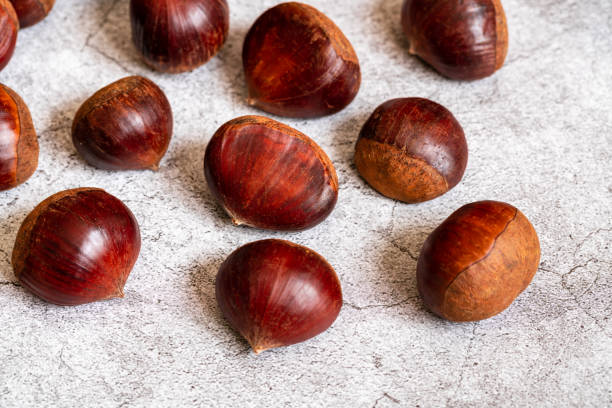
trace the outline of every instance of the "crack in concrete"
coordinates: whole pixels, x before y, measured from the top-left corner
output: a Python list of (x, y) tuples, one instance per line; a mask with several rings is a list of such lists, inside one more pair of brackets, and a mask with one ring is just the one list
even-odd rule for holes
[(85, 48), (90, 46), (89, 42), (90, 42), (92, 38), (102, 31), (103, 27), (105, 26), (108, 21), (109, 17), (111, 13), (119, 2), (121, 0), (114, 0), (110, 7), (109, 8), (104, 14), (101, 22), (98, 27), (98, 29), (91, 33), (86, 37), (86, 41), (81, 49), (82, 52)]
[(417, 261), (418, 261), (418, 256), (414, 255), (408, 248), (403, 246), (396, 242), (396, 240), (392, 240), (394, 241), (391, 241), (391, 244), (402, 253), (404, 253), (408, 255), (412, 260)]
[[(581, 304), (580, 299), (590, 288), (590, 287), (580, 295), (576, 294), (569, 285), (566, 279), (577, 270), (581, 268), (585, 268), (591, 263), (596, 263), (601, 262), (595, 258), (591, 258), (582, 264), (574, 266), (566, 273), (562, 274), (561, 279), (561, 285), (572, 297), (575, 303), (579, 309), (585, 313), (588, 317), (592, 319), (595, 325), (601, 330), (603, 334), (609, 338), (612, 338), (612, 336), (607, 333), (605, 325), (602, 324), (599, 319), (595, 316), (586, 308)], [(601, 275), (598, 272), (594, 280), (597, 281)], [(608, 264), (610, 263), (604, 261), (600, 261)]]
[(123, 65), (120, 61), (113, 57), (107, 54), (96, 46), (90, 45), (86, 46), (92, 49), (99, 54), (115, 64), (116, 65), (127, 74), (131, 74), (131, 71), (127, 70), (129, 69)]
[(600, 228), (596, 230), (591, 232), (585, 236), (577, 246), (573, 254), (575, 257), (577, 253), (584, 245), (590, 238), (602, 232), (612, 232), (612, 228)]
[(398, 404), (401, 402), (400, 400), (393, 397), (386, 392), (383, 392), (383, 395), (377, 399), (372, 407), (372, 408), (376, 408), (379, 402), (385, 398), (391, 401), (396, 404)]
[(382, 308), (386, 309), (396, 307), (403, 305), (407, 303), (411, 300), (416, 298), (419, 296), (411, 296), (399, 302), (390, 304), (377, 304), (361, 306), (356, 305), (347, 301), (343, 301), (343, 305), (357, 310), (362, 310), (378, 308)]
[(476, 330), (480, 322), (474, 322), (473, 324), (472, 335), (470, 339), (469, 343), (467, 347), (465, 357), (461, 369), (458, 382), (456, 387), (452, 395), (447, 400), (445, 405), (450, 406), (451, 401), (455, 399), (462, 385), (464, 379), (465, 373), (468, 367), (467, 363), (468, 363), (474, 343), (476, 336)]

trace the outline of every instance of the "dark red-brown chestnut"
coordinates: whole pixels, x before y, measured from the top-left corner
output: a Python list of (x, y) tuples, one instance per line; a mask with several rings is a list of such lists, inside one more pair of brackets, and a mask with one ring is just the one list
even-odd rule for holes
[(265, 111), (281, 116), (306, 118), (328, 115), (340, 111), (354, 99), (359, 89), (361, 80), (360, 68), (357, 56), (351, 44), (337, 26), (325, 15), (313, 7), (298, 2), (289, 2), (280, 4), (268, 10), (256, 20), (246, 36), (243, 49), (243, 63), (249, 94), (249, 103)]
[(22, 29), (36, 24), (45, 18), (51, 10), (56, 0), (9, 0), (11, 1), (16, 12)]
[(132, 213), (120, 200), (101, 189), (91, 188), (81, 188), (59, 192), (43, 201), (25, 219), (19, 230), (12, 255), (12, 263), (15, 274), (23, 286), (45, 301), (60, 305), (76, 305), (123, 296), (123, 287), (140, 251), (141, 242), (138, 224)]
[(404, 0), (402, 12), (402, 24), (404, 32), (410, 43), (410, 54), (416, 54), (442, 74), (452, 79), (465, 80), (473, 80), (490, 76), (502, 66), (506, 57), (508, 48), (508, 33), (505, 13), (500, 0)]
[(223, 314), (233, 328), (239, 332), (250, 344), (256, 354), (268, 349), (295, 344), (311, 338), (321, 333), (331, 326), (339, 314), (342, 304), (342, 295), (340, 282), (334, 270), (325, 259), (315, 252), (305, 247), (284, 240), (268, 239), (247, 244), (234, 251), (222, 264), (216, 278), (216, 299)]
[(5, 85), (0, 84), (0, 191), (13, 188), (29, 179), (36, 169), (38, 164), (39, 148), (36, 134), (28, 107), (18, 94)]
[(313, 140), (295, 129), (271, 119), (259, 116), (244, 116), (229, 121), (217, 131), (207, 146), (204, 162), (206, 180), (213, 195), (231, 217), (236, 225), (245, 225), (265, 229), (295, 231), (310, 228), (324, 220), (331, 212), (336, 204), (338, 192), (338, 181), (334, 167), (327, 155)]
[(226, 0), (130, 0), (130, 11), (133, 43), (143, 56), (146, 63), (154, 69), (162, 72), (177, 73), (191, 71), (205, 63), (216, 54), (225, 42), (229, 28), (229, 8)]
[(468, 152), (467, 143), (462, 128), (449, 110), (434, 102), (421, 98), (401, 98), (388, 101), (378, 107), (370, 117), (361, 130), (356, 147), (354, 160), (359, 173), (372, 187), (387, 197), (410, 203), (418, 203), (436, 198), (456, 186), (463, 176), (467, 164)]
[(72, 140), (78, 152), (87, 162), (96, 167), (109, 170), (138, 170), (147, 169), (156, 170), (168, 147), (172, 135), (173, 121), (171, 106), (163, 91), (155, 83), (139, 75), (124, 78), (101, 89), (82, 104), (74, 119), (72, 129)]
[(19, 21), (16, 13), (10, 1), (8, 0), (0, 0), (0, 71), (2, 71), (11, 59), (14, 51), (20, 26), (19, 25)]
[(474, 321), (489, 318), (505, 310), (530, 283), (538, 268), (540, 256), (540, 248), (537, 234), (530, 222), (518, 209), (506, 203), (493, 201), (482, 201), (465, 205), (456, 211), (434, 230), (423, 246), (417, 263), (417, 284), (419, 292), (425, 304), (431, 311), (444, 318), (453, 321)]

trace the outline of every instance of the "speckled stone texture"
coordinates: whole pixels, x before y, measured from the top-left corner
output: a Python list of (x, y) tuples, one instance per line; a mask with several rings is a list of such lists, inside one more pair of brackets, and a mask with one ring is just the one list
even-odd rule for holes
[[(316, 120), (281, 120), (311, 136), (325, 149), (337, 167), (340, 183), (339, 204), (331, 216), (316, 228), (302, 233), (274, 233), (233, 226), (207, 190), (201, 166), (206, 143), (221, 124), (238, 115), (261, 113), (245, 105), (246, 93), (240, 58), (243, 38), (254, 18), (279, 1), (232, 0), (230, 38), (218, 56), (193, 73), (175, 76), (157, 74), (144, 66), (131, 44), (127, 0), (58, 0), (46, 21), (20, 32), (16, 52), (0, 80), (21, 94), (30, 107), (41, 145), (40, 168), (25, 185), (0, 194), (0, 407), (303, 407), (395, 407), (550, 406), (604, 407), (612, 405), (612, 273), (612, 2), (608, 0), (504, 0), (510, 31), (509, 55), (505, 66), (492, 77), (474, 83), (445, 80), (409, 53), (399, 23), (401, 0), (308, 0), (334, 20), (352, 42), (361, 61), (364, 83), (355, 101), (340, 114)], [(30, 295), (16, 282), (9, 259), (19, 224), (38, 202), (59, 190), (83, 186), (101, 187), (125, 201), (139, 220), (144, 240), (141, 256), (127, 283), (126, 298), (72, 308), (49, 305)], [(465, 324), (447, 323), (425, 310), (416, 292), (416, 257), (426, 237), (448, 215), (463, 204), (482, 199), (502, 200), (517, 206), (533, 222), (542, 243), (542, 264), (532, 283), (508, 310), (489, 320)], [(256, 356), (223, 319), (214, 299), (214, 278), (221, 261), (240, 244), (269, 237), (289, 239), (317, 250), (338, 270), (346, 301), (337, 321), (326, 333), (305, 343)], [(465, 178), (455, 189), (437, 200), (417, 205), (402, 204), (378, 195), (357, 175), (352, 158), (358, 131), (374, 108), (387, 99), (410, 96), (429, 97), (450, 109), (464, 127), (471, 153)], [(80, 104), (97, 89), (128, 74), (146, 75), (166, 91), (175, 112), (175, 134), (159, 172), (109, 172), (93, 169), (78, 157), (70, 140), (71, 121)]]

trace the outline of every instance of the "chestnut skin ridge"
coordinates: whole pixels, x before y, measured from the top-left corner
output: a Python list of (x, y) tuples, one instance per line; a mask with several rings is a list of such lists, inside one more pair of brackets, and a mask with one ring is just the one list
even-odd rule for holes
[(256, 228), (289, 231), (296, 231), (310, 228), (323, 221), (332, 211), (337, 201), (338, 191), (338, 179), (333, 165), (323, 150), (309, 137), (290, 127), (274, 120), (259, 116), (243, 116), (227, 122), (213, 136), (207, 147), (204, 160), (204, 167), (207, 183), (213, 195), (231, 217), (236, 225), (245, 224)]
[(402, 24), (404, 32), (410, 43), (410, 53), (418, 55), (440, 73), (448, 78), (460, 80), (475, 80), (490, 76), (503, 65), (508, 51), (508, 33), (505, 13), (500, 0), (404, 0), (402, 12)]
[(19, 20), (21, 28), (25, 28), (36, 24), (44, 19), (48, 14), (54, 5), (55, 0), (10, 0), (12, 3)]
[(72, 139), (77, 151), (87, 162), (96, 167), (108, 170), (142, 170), (147, 169), (156, 170), (168, 147), (172, 135), (173, 121), (171, 106), (163, 91), (154, 83), (146, 78), (138, 76), (131, 76), (119, 80), (101, 89), (82, 104), (75, 117), (72, 128)]
[(130, 0), (130, 11), (133, 43), (143, 56), (146, 63), (155, 70), (168, 73), (179, 73), (191, 71), (205, 63), (215, 55), (226, 41), (229, 28), (229, 7), (226, 0)]
[(417, 282), (418, 290), (426, 306), (434, 313), (448, 320), (455, 321), (474, 321), (489, 318), (505, 310), (530, 283), (538, 268), (540, 257), (540, 247), (537, 234), (530, 222), (518, 209), (506, 203), (493, 201), (482, 201), (465, 205), (456, 211), (434, 230), (423, 245), (417, 264)]
[(31, 177), (38, 165), (39, 147), (37, 137), (28, 107), (18, 94), (5, 85), (0, 84), (0, 128), (2, 135), (0, 139), (0, 191), (11, 189), (21, 184)]
[(361, 81), (361, 76), (358, 58), (350, 42), (333, 22), (317, 9), (302, 3), (289, 2), (280, 4), (268, 10), (257, 19), (247, 34), (243, 48), (243, 63), (249, 94), (248, 103), (275, 115), (288, 117), (309, 118), (333, 114), (347, 106), (357, 95)]
[(322, 256), (307, 248), (287, 241), (275, 239), (268, 239), (247, 244), (234, 251), (222, 264), (216, 278), (216, 299), (223, 314), (233, 328), (246, 339), (256, 354), (268, 349), (295, 344), (311, 338), (328, 329), (338, 316), (342, 305), (342, 294), (340, 282), (334, 270)]
[(13, 55), (17, 39), (18, 33), (20, 27), (18, 18), (13, 6), (9, 0), (0, 0), (0, 72), (4, 69), (12, 57)]
[(131, 212), (120, 200), (101, 189), (91, 188), (78, 188), (57, 193), (40, 203), (25, 219), (19, 230), (12, 256), (12, 263), (15, 274), (23, 286), (45, 301), (59, 305), (76, 305), (123, 296), (123, 288), (128, 276), (138, 257), (141, 245), (138, 223)]
[(364, 125), (360, 133), (355, 152), (354, 160), (360, 175), (375, 189), (385, 196), (408, 203), (417, 203), (433, 199), (445, 193), (457, 185), (462, 178), (467, 165), (468, 149), (463, 130), (450, 111), (435, 102), (421, 98), (401, 98), (388, 101), (379, 106)]

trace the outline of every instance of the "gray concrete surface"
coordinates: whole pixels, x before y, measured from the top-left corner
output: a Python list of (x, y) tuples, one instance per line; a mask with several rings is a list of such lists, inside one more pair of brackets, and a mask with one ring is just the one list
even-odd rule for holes
[[(177, 407), (181, 406), (266, 407), (400, 407), (551, 406), (603, 407), (612, 405), (611, 275), (612, 263), (612, 3), (608, 0), (504, 0), (510, 28), (510, 52), (504, 68), (491, 78), (469, 83), (447, 81), (408, 53), (398, 23), (401, 0), (308, 0), (335, 20), (356, 48), (363, 69), (363, 86), (355, 102), (339, 114), (318, 120), (282, 120), (316, 139), (336, 164), (341, 185), (338, 207), (322, 225), (300, 234), (282, 234), (234, 227), (212, 199), (202, 175), (202, 158), (207, 141), (221, 124), (235, 116), (259, 112), (246, 106), (240, 58), (243, 37), (254, 19), (277, 0), (231, 0), (231, 35), (218, 57), (193, 73), (176, 76), (156, 74), (142, 64), (129, 41), (128, 0), (59, 0), (46, 22), (20, 32), (16, 53), (0, 80), (18, 91), (30, 106), (41, 143), (40, 168), (24, 186), (0, 194), (0, 407)], [(139, 219), (143, 235), (143, 252), (127, 283), (125, 299), (69, 308), (48, 305), (29, 294), (16, 282), (9, 260), (17, 230), (27, 213), (44, 198), (60, 190), (82, 186), (101, 187), (125, 201)], [(542, 243), (542, 264), (533, 282), (507, 311), (479, 323), (450, 324), (426, 312), (415, 290), (415, 259), (427, 235), (458, 206), (481, 199), (504, 200), (520, 208), (535, 225)], [(324, 334), (304, 344), (254, 355), (222, 318), (214, 298), (214, 275), (223, 258), (241, 244), (268, 237), (284, 237), (317, 250), (336, 268), (343, 285), (345, 304), (336, 323)], [(401, 204), (378, 195), (359, 178), (351, 159), (359, 128), (373, 109), (389, 98), (418, 95), (436, 100), (452, 110), (465, 129), (471, 154), (464, 182), (442, 198), (419, 205)], [(147, 75), (162, 86), (174, 106), (176, 133), (159, 172), (112, 173), (91, 168), (77, 156), (70, 140), (70, 124), (80, 102), (99, 88), (127, 74)]]

